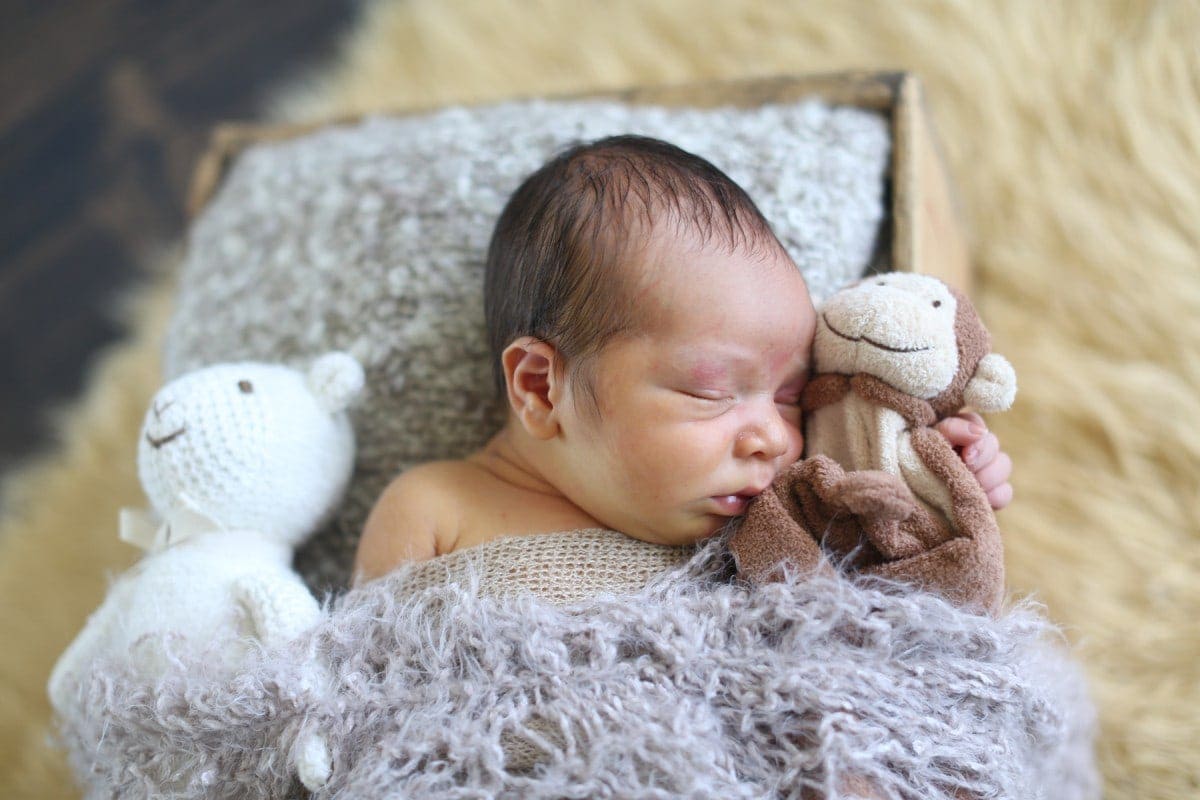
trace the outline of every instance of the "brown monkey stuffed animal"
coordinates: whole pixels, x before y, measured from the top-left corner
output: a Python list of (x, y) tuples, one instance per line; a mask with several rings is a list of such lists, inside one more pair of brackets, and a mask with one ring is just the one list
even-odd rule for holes
[(814, 351), (815, 376), (803, 394), (807, 458), (781, 472), (769, 490), (756, 498), (730, 544), (741, 575), (756, 582), (773, 578), (783, 563), (802, 571), (822, 568), (824, 554), (851, 570), (920, 585), (962, 605), (997, 611), (1004, 594), (1003, 550), (994, 514), (982, 488), (944, 437), (931, 427), (939, 420), (967, 407), (986, 412), (1007, 410), (1017, 391), (1014, 373), (1006, 358), (990, 352), (990, 338), (968, 298), (935, 278), (907, 273), (891, 273), (864, 279), (837, 293), (819, 308)]

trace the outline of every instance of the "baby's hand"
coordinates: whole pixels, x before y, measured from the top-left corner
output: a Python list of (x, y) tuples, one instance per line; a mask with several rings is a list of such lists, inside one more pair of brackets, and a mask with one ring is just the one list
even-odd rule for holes
[(997, 437), (989, 431), (982, 417), (975, 413), (964, 413), (939, 421), (934, 427), (958, 450), (966, 465), (972, 472), (984, 490), (993, 509), (1002, 509), (1010, 503), (1013, 495), (1012, 486), (1008, 483), (1012, 470), (1012, 462), (1009, 456), (1001, 451)]

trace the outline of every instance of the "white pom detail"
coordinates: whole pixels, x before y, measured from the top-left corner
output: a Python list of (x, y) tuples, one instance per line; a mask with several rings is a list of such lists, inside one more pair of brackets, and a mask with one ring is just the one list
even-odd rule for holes
[(318, 358), (311, 367), (308, 373), (308, 385), (320, 404), (332, 414), (346, 409), (361, 392), (365, 382), (364, 370), (357, 359), (345, 352), (333, 351)]

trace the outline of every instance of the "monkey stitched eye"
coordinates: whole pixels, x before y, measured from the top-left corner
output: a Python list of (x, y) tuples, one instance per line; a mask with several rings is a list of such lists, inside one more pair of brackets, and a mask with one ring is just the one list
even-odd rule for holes
[(932, 304), (934, 308), (940, 307), (942, 301), (938, 300), (934, 300)]
[(238, 387), (242, 392), (247, 394), (252, 393), (253, 387), (250, 381), (244, 380), (238, 381)]

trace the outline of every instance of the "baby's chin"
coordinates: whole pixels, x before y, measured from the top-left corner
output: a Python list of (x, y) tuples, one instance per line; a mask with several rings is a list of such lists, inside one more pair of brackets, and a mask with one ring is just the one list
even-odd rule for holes
[(683, 546), (692, 545), (707, 539), (718, 533), (735, 518), (714, 514), (702, 514), (671, 525), (636, 527), (630, 525), (630, 530), (615, 529), (644, 542), (666, 546)]

